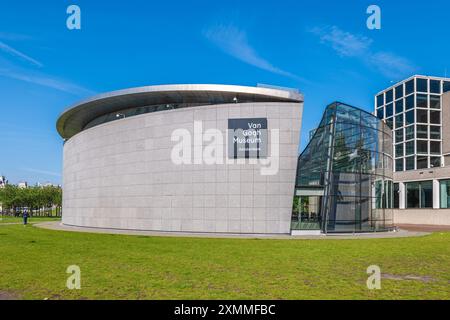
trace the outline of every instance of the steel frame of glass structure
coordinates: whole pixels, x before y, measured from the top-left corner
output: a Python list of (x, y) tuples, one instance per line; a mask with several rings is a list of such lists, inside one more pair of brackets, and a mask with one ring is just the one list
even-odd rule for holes
[[(335, 102), (327, 106), (319, 126), (305, 149), (299, 157), (298, 162), (296, 182), (296, 195), (300, 200), (294, 202), (291, 230), (320, 229), (322, 233), (344, 232), (362, 232), (385, 231), (390, 230), (393, 226), (393, 198), (392, 131), (385, 123), (370, 113), (343, 103)], [(314, 204), (315, 210), (307, 209)]]

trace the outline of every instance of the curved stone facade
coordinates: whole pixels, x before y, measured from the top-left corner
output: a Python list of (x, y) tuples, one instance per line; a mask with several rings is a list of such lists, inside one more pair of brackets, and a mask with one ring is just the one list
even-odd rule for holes
[[(303, 101), (283, 102), (252, 102), (206, 105), (147, 113), (104, 123), (77, 133), (65, 142), (64, 149), (63, 182), (63, 224), (90, 227), (168, 231), (246, 233), (289, 233), (296, 172)], [(176, 164), (172, 159), (173, 148), (178, 143), (171, 138), (174, 130), (183, 129), (193, 134), (194, 127), (201, 123), (201, 130), (218, 129), (225, 137), (229, 119), (242, 119), (247, 118), (266, 118), (269, 132), (279, 132), (279, 144), (274, 144), (276, 137), (269, 133), (268, 156), (275, 155), (272, 161), (279, 159), (279, 169), (273, 175), (263, 175), (260, 168), (268, 166), (260, 163), (251, 164), (249, 159), (239, 159), (245, 163), (206, 164), (192, 151), (192, 164)], [(227, 149), (223, 141), (203, 144), (223, 148), (223, 159), (227, 159)], [(199, 144), (193, 138), (193, 150)], [(275, 149), (273, 145), (279, 146), (279, 158)]]

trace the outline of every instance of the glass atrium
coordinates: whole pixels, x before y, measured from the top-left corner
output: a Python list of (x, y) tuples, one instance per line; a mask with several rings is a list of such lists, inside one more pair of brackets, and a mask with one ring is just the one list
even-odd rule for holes
[(319, 126), (315, 131), (309, 143), (298, 159), (296, 185), (291, 226), (292, 230), (319, 230), (324, 233), (343, 232), (369, 232), (390, 230), (393, 226), (393, 212), (392, 131), (384, 122), (366, 111), (344, 104), (336, 102), (327, 106)]

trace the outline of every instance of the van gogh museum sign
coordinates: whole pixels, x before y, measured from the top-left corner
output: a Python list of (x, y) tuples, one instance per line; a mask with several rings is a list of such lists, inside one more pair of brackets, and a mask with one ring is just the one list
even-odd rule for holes
[(267, 128), (267, 118), (242, 118), (238, 119), (228, 119), (228, 157), (233, 159), (244, 158), (266, 158), (267, 156), (268, 135)]

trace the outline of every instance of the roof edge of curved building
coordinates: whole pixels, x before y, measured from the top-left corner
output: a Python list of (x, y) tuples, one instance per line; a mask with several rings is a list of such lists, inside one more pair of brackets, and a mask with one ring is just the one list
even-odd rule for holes
[(136, 87), (112, 91), (96, 95), (74, 104), (62, 112), (58, 118), (56, 126), (60, 136), (66, 139), (74, 135), (73, 131), (70, 133), (66, 131), (66, 123), (72, 117), (82, 113), (88, 109), (94, 118), (101, 114), (103, 109), (114, 100), (120, 101), (126, 108), (128, 103), (132, 105), (138, 96), (142, 98), (150, 97), (161, 104), (168, 103), (173, 103), (174, 98), (181, 99), (188, 97), (194, 101), (197, 97), (199, 103), (209, 99), (213, 100), (225, 94), (241, 95), (247, 97), (255, 97), (255, 102), (259, 102), (256, 97), (262, 97), (273, 102), (303, 102), (303, 95), (297, 91), (280, 88), (272, 88), (256, 86), (227, 85), (219, 84), (170, 84), (168, 85), (156, 85)]

